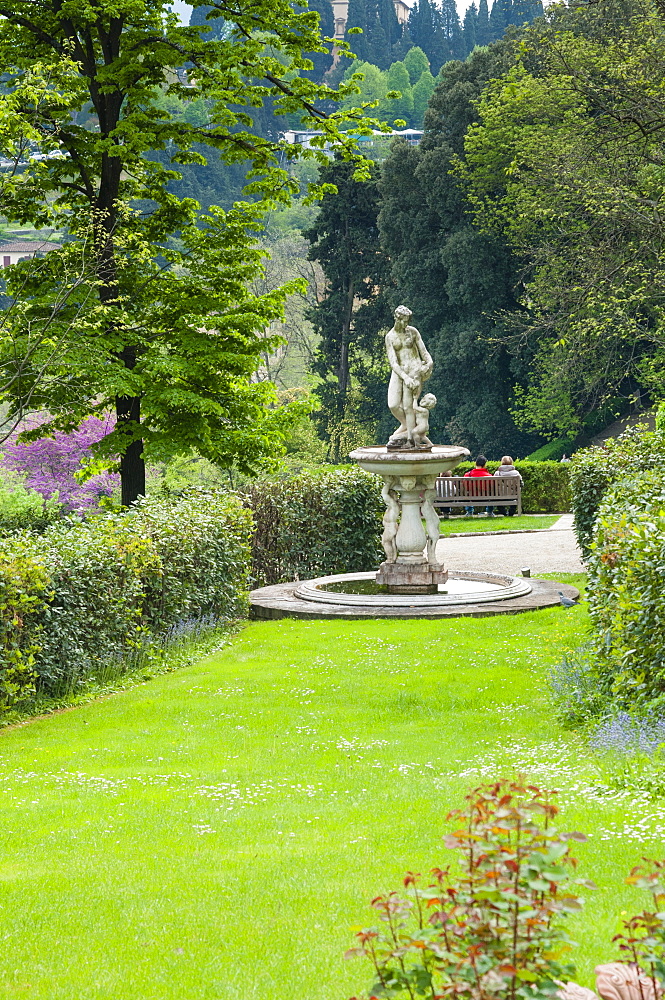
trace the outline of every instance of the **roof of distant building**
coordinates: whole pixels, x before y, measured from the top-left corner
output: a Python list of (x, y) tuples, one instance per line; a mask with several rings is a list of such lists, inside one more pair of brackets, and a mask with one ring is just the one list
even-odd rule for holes
[(48, 241), (26, 240), (4, 240), (0, 239), (0, 253), (23, 253), (27, 254), (39, 252), (48, 252), (56, 248), (59, 245)]

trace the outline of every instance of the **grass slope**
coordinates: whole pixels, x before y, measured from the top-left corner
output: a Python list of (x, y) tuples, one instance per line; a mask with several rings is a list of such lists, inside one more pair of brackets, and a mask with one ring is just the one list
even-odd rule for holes
[(585, 610), (556, 608), (523, 615), (441, 621), (307, 622), (284, 621), (250, 624), (226, 651), (109, 699), (0, 733), (0, 996), (63, 1000), (340, 1000), (363, 988), (370, 975), (362, 962), (341, 959), (352, 938), (351, 926), (373, 921), (367, 902), (381, 891), (397, 888), (406, 869), (425, 871), (447, 857), (441, 841), (447, 811), (460, 804), (465, 788), (483, 778), (523, 770), (545, 785), (564, 788), (564, 825), (594, 834), (579, 850), (583, 872), (601, 885), (572, 929), (578, 940), (582, 978), (588, 982), (594, 963), (610, 957), (618, 912), (641, 898), (619, 882), (639, 856), (660, 849), (653, 842), (663, 821), (655, 807), (635, 806), (623, 830), (627, 802), (610, 800), (580, 739), (561, 732), (551, 716), (543, 684), (547, 666), (580, 640), (585, 628)]

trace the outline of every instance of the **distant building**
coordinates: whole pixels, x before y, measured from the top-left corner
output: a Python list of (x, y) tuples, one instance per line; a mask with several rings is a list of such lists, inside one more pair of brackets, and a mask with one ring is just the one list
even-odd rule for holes
[[(398, 136), (404, 138), (411, 145), (418, 145), (423, 135), (423, 130), (406, 128), (402, 130), (394, 130), (390, 132), (381, 132), (376, 130), (369, 136), (356, 136), (359, 145), (373, 146), (377, 141), (388, 140)], [(288, 144), (295, 144), (300, 145), (304, 148), (310, 148), (312, 138), (322, 135), (322, 131), (310, 130), (287, 130), (282, 135), (284, 141)]]
[[(331, 0), (333, 9), (335, 28), (334, 37), (337, 39), (343, 39), (345, 34), (348, 11), (348, 0)], [(408, 21), (410, 11), (410, 7), (402, 0), (393, 0), (396, 14), (398, 21), (401, 25), (405, 25)]]
[(42, 256), (56, 248), (57, 244), (45, 241), (27, 240), (16, 239), (14, 240), (0, 240), (0, 259), (2, 263), (2, 267), (8, 267), (13, 265), (22, 260), (28, 259), (38, 256)]

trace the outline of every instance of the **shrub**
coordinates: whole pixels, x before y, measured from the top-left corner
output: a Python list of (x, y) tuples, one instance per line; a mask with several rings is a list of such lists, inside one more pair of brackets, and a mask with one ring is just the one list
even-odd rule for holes
[(381, 520), (385, 507), (381, 499), (381, 478), (352, 467), (318, 474), (307, 473), (294, 477), (258, 481), (245, 491), (244, 500), (254, 515), (255, 531), (252, 546), (252, 578), (255, 586), (342, 572), (356, 572), (376, 569), (384, 556), (380, 543), (382, 527)]
[(42, 628), (41, 617), (46, 607), (48, 574), (35, 542), (30, 536), (12, 538), (3, 544), (0, 556), (0, 707), (5, 708), (28, 697), (34, 690), (34, 683), (36, 675), (35, 660), (41, 649)]
[[(25, 620), (18, 647), (31, 650), (31, 666), (39, 689), (54, 694), (92, 677), (112, 662), (123, 662), (140, 648), (159, 647), (165, 633), (183, 621), (207, 619), (212, 623), (241, 616), (246, 610), (250, 552), (251, 516), (234, 495), (202, 492), (169, 501), (146, 499), (123, 514), (97, 514), (84, 520), (69, 518), (47, 529), (41, 537), (19, 536), (0, 541), (0, 562), (16, 561), (17, 546), (23, 545), (36, 566), (42, 567), (45, 577), (36, 579), (31, 589), (28, 569), (21, 571), (26, 581), (21, 592), (27, 598), (38, 598), (48, 590), (48, 596)], [(5, 625), (6, 646), (13, 641), (10, 626)]]
[(574, 440), (569, 438), (561, 438), (548, 442), (526, 457), (529, 462), (543, 461), (560, 461), (564, 455), (570, 456), (574, 448)]
[(504, 780), (478, 787), (466, 796), (467, 808), (449, 815), (456, 823), (455, 832), (444, 838), (446, 846), (458, 852), (459, 873), (450, 867), (433, 869), (429, 885), (421, 885), (420, 876), (409, 872), (403, 881), (410, 898), (403, 899), (395, 892), (375, 898), (372, 903), (384, 926), (362, 930), (357, 936), (360, 945), (346, 955), (368, 957), (376, 970), (370, 997), (456, 997), (478, 1000), (542, 1000), (557, 995), (557, 981), (569, 977), (572, 967), (561, 962), (569, 943), (559, 919), (579, 909), (579, 901), (569, 884), (592, 885), (584, 880), (570, 878), (576, 862), (570, 857), (569, 840), (586, 840), (582, 834), (561, 834), (551, 824), (558, 811), (551, 794), (523, 783)]
[(627, 480), (620, 480), (608, 490), (600, 505), (588, 562), (589, 584), (589, 608), (594, 636), (593, 668), (599, 688), (612, 696), (619, 707), (656, 706), (665, 704), (665, 478), (660, 470), (651, 470)]
[(577, 451), (567, 466), (570, 470), (571, 502), (577, 539), (584, 556), (588, 555), (595, 523), (602, 498), (611, 484), (618, 480), (627, 480), (649, 468), (665, 468), (665, 433), (660, 431), (649, 431), (638, 425), (627, 430), (617, 438), (608, 440), (603, 446)]
[[(570, 499), (569, 476), (570, 463), (563, 463), (552, 461), (533, 462), (527, 461), (515, 461), (515, 467), (523, 477), (522, 504), (523, 512), (531, 514), (542, 513), (560, 513), (570, 510)], [(460, 464), (454, 471), (454, 476), (462, 475), (474, 467), (474, 463), (466, 462)], [(501, 463), (489, 460), (486, 467), (493, 474)]]
[(61, 516), (62, 507), (56, 498), (45, 500), (40, 493), (26, 486), (23, 478), (20, 474), (0, 467), (0, 536), (21, 530), (43, 531), (48, 525)]

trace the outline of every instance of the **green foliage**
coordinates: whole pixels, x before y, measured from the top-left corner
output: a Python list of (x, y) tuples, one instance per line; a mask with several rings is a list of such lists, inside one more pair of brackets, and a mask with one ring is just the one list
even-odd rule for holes
[(592, 543), (589, 547), (588, 574), (589, 611), (593, 627), (594, 642), (592, 666), (598, 687), (611, 696), (615, 705), (625, 708), (646, 708), (661, 709), (665, 704), (665, 537), (665, 478), (661, 467), (640, 473), (632, 471), (614, 479), (599, 505)]
[(414, 103), (413, 93), (407, 68), (402, 62), (394, 62), (387, 71), (386, 78), (388, 92), (398, 92), (401, 96), (386, 103), (382, 116), (391, 121), (402, 120), (408, 125), (412, 122)]
[(258, 586), (343, 572), (367, 571), (377, 568), (384, 555), (380, 542), (382, 516), (384, 509), (378, 478), (355, 468), (315, 474), (307, 473), (284, 479), (259, 480), (245, 491), (245, 502), (252, 512), (256, 526), (252, 544), (252, 578), (254, 586)]
[(418, 46), (413, 46), (404, 57), (403, 63), (407, 70), (409, 75), (411, 85), (415, 86), (425, 72), (429, 72), (430, 68), (429, 60), (422, 49)]
[(467, 808), (448, 815), (457, 828), (444, 838), (445, 846), (458, 852), (459, 872), (452, 865), (432, 869), (429, 885), (422, 885), (421, 876), (410, 872), (404, 877), (407, 899), (394, 892), (374, 899), (372, 905), (384, 922), (381, 928), (364, 929), (358, 934), (359, 946), (347, 952), (347, 957), (364, 956), (372, 962), (376, 975), (368, 996), (385, 998), (454, 996), (476, 1000), (546, 1000), (556, 995), (560, 980), (570, 976), (574, 967), (564, 961), (571, 944), (560, 920), (581, 908), (574, 886), (596, 887), (587, 880), (571, 877), (577, 863), (570, 854), (570, 840), (585, 841), (583, 833), (562, 833), (551, 825), (559, 810), (552, 801), (554, 794), (523, 782), (504, 780), (477, 787), (466, 796)]
[(320, 171), (323, 182), (336, 185), (336, 193), (325, 194), (315, 224), (303, 234), (311, 244), (309, 258), (319, 262), (326, 278), (325, 296), (310, 312), (315, 332), (320, 337), (313, 368), (321, 380), (315, 391), (322, 405), (316, 419), (323, 436), (330, 444), (330, 459), (335, 462), (345, 459), (343, 427), (348, 422), (375, 422), (378, 413), (385, 413), (385, 390), (387, 366), (382, 338), (393, 322), (385, 291), (389, 281), (389, 263), (380, 245), (377, 219), (379, 208), (378, 171), (374, 168), (368, 181), (360, 182), (354, 179), (352, 165), (337, 161)]
[[(526, 31), (514, 66), (487, 86), (478, 105), (479, 120), (466, 132), (464, 164), (457, 165), (481, 228), (508, 240), (514, 252), (529, 264), (519, 309), (509, 321), (514, 344), (527, 345), (531, 357), (529, 385), (517, 397), (514, 413), (521, 426), (539, 433), (573, 435), (580, 430), (585, 416), (616, 395), (628, 399), (646, 389), (662, 395), (664, 341), (659, 290), (663, 278), (662, 221), (656, 207), (662, 198), (664, 179), (661, 167), (664, 69), (661, 14), (656, 5), (602, 2), (596, 5), (550, 5), (543, 19)], [(637, 133), (645, 137), (638, 149), (634, 140)]]
[(554, 461), (559, 460), (565, 455), (570, 458), (574, 445), (573, 439), (559, 438), (544, 445), (527, 457), (529, 461), (545, 461), (549, 460)]
[(426, 112), (436, 87), (436, 82), (429, 69), (425, 69), (417, 82), (413, 87), (413, 110), (412, 119), (414, 127), (422, 129)]
[[(115, 409), (118, 422), (96, 454), (106, 460), (119, 458), (124, 505), (145, 493), (144, 449), (151, 458), (189, 451), (193, 445), (217, 463), (254, 469), (280, 449), (280, 428), (269, 387), (251, 379), (268, 344), (262, 332), (281, 315), (288, 288), (254, 296), (247, 285), (262, 269), (254, 238), (268, 209), (298, 193), (298, 183), (285, 167), (296, 158), (327, 164), (326, 145), (355, 163), (361, 176), (365, 176), (353, 126), (366, 131), (372, 123), (357, 112), (348, 117), (334, 107), (356, 88), (344, 81), (338, 91), (310, 79), (311, 54), (331, 54), (320, 36), (317, 10), (297, 9), (287, 0), (244, 0), (232, 11), (194, 1), (194, 8), (209, 7), (210, 20), (182, 26), (167, 0), (44, 1), (0, 0), (0, 56), (13, 88), (0, 94), (0, 152), (10, 160), (22, 161), (20, 169), (2, 171), (0, 189), (5, 215), (18, 222), (67, 230), (69, 241), (35, 266), (31, 261), (12, 269), (9, 292), (17, 300), (5, 315), (0, 343), (1, 389), (15, 414), (38, 407), (51, 413), (51, 427), (67, 430), (98, 410)], [(180, 179), (180, 165), (204, 165), (209, 157), (249, 171), (252, 205), (238, 202), (226, 212), (213, 206), (203, 218), (194, 199), (175, 195), (168, 182)], [(260, 112), (296, 119), (322, 133), (307, 150), (254, 127)]]
[(28, 536), (22, 536), (0, 542), (0, 710), (4, 710), (29, 696), (34, 690), (36, 671), (35, 661), (42, 649), (42, 619), (48, 595), (49, 574), (36, 542)]
[(46, 500), (36, 491), (25, 486), (20, 474), (0, 468), (0, 535), (5, 535), (11, 532), (25, 530), (42, 531), (61, 515), (61, 506), (56, 498)]
[(628, 481), (646, 470), (662, 468), (665, 464), (665, 433), (658, 431), (652, 433), (639, 425), (627, 430), (617, 438), (607, 440), (602, 446), (577, 451), (566, 465), (570, 472), (571, 506), (574, 516), (574, 525), (578, 543), (585, 556), (589, 552), (595, 523), (601, 501), (608, 487), (616, 481)]
[[(435, 361), (434, 374), (428, 386), (439, 400), (430, 424), (435, 442), (464, 445), (473, 451), (492, 451), (524, 454), (532, 451), (538, 440), (517, 429), (510, 412), (515, 385), (522, 381), (524, 363), (517, 353), (509, 353), (502, 344), (505, 334), (502, 313), (515, 309), (520, 266), (503, 240), (481, 233), (473, 226), (465, 196), (450, 171), (455, 157), (463, 154), (464, 134), (477, 116), (475, 103), (489, 80), (502, 74), (515, 58), (512, 46), (502, 41), (484, 51), (475, 52), (465, 63), (450, 62), (445, 65), (425, 116), (426, 133), (418, 149), (396, 140), (382, 170), (379, 223), (382, 247), (390, 259), (393, 305), (403, 302), (414, 309), (414, 321)], [(428, 79), (424, 75), (416, 87), (425, 87)]]
[[(515, 461), (515, 467), (520, 473), (523, 479), (522, 498), (522, 509), (525, 514), (552, 513), (563, 513), (570, 509), (571, 498), (569, 478), (569, 464), (552, 461), (534, 461)], [(454, 471), (453, 475), (462, 475), (475, 466), (472, 462), (460, 464)], [(494, 461), (488, 461), (486, 467), (493, 474), (501, 463)]]
[[(159, 648), (160, 638), (169, 627), (186, 619), (233, 619), (245, 612), (250, 546), (251, 517), (233, 496), (193, 490), (184, 498), (147, 498), (123, 514), (101, 514), (82, 521), (66, 519), (50, 527), (36, 540), (23, 535), (0, 542), (0, 557), (9, 567), (18, 547), (32, 546), (33, 558), (42, 568), (40, 577), (32, 567), (17, 570), (25, 580), (25, 622), (16, 638), (9, 639), (19, 650), (30, 649), (30, 667), (42, 692), (55, 693), (95, 676), (112, 662), (120, 662), (142, 646)], [(7, 608), (18, 607), (16, 598), (10, 598)], [(38, 612), (31, 612), (32, 603), (38, 604)], [(39, 598), (48, 589), (48, 601)]]

